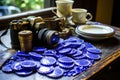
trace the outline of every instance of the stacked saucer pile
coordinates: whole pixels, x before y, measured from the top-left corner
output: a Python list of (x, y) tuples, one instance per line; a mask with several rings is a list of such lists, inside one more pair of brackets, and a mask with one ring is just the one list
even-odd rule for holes
[(75, 32), (79, 35), (87, 39), (95, 40), (99, 40), (106, 39), (112, 37), (113, 37), (114, 33), (115, 35), (115, 30), (109, 26), (104, 25), (100, 25), (92, 24), (94, 25), (91, 24), (89, 25), (83, 25), (77, 26)]
[(97, 48), (91, 44), (77, 37), (74, 37), (72, 36), (67, 39), (60, 39), (60, 40), (57, 47), (50, 49), (48, 49), (44, 47), (34, 47), (32, 51), (30, 52), (25, 52), (19, 51), (8, 60), (2, 68), (2, 71), (8, 73), (14, 73), (20, 76), (26, 76), (31, 74), (35, 72), (37, 72), (41, 75), (43, 75), (52, 78), (60, 78), (66, 76), (73, 77), (71, 76), (76, 76), (76, 75), (81, 73), (81, 72), (85, 71), (90, 67), (97, 61), (101, 59), (101, 50)]

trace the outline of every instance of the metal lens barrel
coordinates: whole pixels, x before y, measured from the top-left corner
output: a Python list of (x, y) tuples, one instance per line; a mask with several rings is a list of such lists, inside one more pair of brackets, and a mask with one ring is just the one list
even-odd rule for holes
[(42, 45), (46, 45), (44, 46), (50, 47), (48, 46), (52, 47), (56, 46), (59, 41), (59, 37), (60, 39), (58, 32), (54, 30), (50, 30), (47, 28), (43, 28), (45, 29), (41, 29), (38, 33), (38, 39), (41, 44)]

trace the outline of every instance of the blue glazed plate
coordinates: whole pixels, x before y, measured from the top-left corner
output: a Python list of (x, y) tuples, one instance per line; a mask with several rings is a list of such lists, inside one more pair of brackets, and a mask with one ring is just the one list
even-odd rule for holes
[(65, 64), (63, 63), (68, 64), (72, 64), (74, 62), (72, 58), (66, 56), (64, 57), (58, 58), (58, 62), (62, 63)]
[(84, 53), (82, 51), (78, 50), (77, 51), (74, 55), (71, 56), (76, 57), (80, 56)]
[(77, 60), (75, 61), (76, 65), (80, 66), (87, 67), (91, 66), (91, 61), (87, 59), (79, 59), (81, 60)]
[(40, 61), (41, 65), (50, 66), (54, 65), (56, 63), (56, 59), (54, 57), (48, 56), (47, 57), (43, 57)]
[(43, 56), (41, 54), (34, 52), (29, 52), (30, 57), (31, 57), (35, 60), (40, 60)]
[(26, 61), (22, 61), (21, 64), (22, 67), (28, 69), (35, 69), (37, 65), (35, 64), (37, 63), (32, 60), (24, 60)]
[(52, 72), (53, 72), (54, 69), (53, 66), (40, 66), (40, 67), (37, 71), (38, 73), (43, 74), (48, 74)]
[(21, 65), (21, 61), (19, 62), (14, 62), (11, 66), (11, 68), (15, 71), (21, 71), (23, 69)]
[(33, 51), (40, 53), (45, 53), (43, 52), (47, 50), (47, 48), (43, 47), (35, 47), (34, 46)]
[(53, 72), (49, 74), (47, 74), (48, 77), (55, 78), (59, 78), (63, 76), (64, 72), (61, 68), (57, 67), (55, 67)]
[(102, 53), (100, 49), (94, 48), (87, 48), (87, 51), (91, 53), (100, 54)]
[(85, 54), (87, 58), (95, 60), (100, 60), (101, 58), (102, 57), (98, 54), (95, 54), (87, 52), (86, 54)]
[(71, 48), (64, 48), (60, 50), (59, 49), (58, 53), (61, 54), (65, 55), (71, 51)]
[(59, 63), (61, 62), (58, 63), (59, 67), (60, 67), (64, 69), (68, 69), (66, 70), (73, 68), (74, 67), (74, 63), (69, 64), (71, 63), (67, 64), (69, 63)]
[(2, 67), (2, 71), (8, 73), (13, 72), (13, 71), (10, 65), (6, 65)]
[(15, 73), (20, 76), (27, 76), (33, 73), (33, 71), (28, 69), (24, 69), (21, 71), (16, 71)]

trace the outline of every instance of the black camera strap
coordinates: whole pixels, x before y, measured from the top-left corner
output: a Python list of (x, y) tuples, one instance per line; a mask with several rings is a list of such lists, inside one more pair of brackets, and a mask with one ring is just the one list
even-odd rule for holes
[(6, 30), (5, 28), (5, 30), (0, 36), (0, 42), (1, 46), (2, 46), (8, 49), (10, 47), (8, 47), (2, 42), (1, 37), (6, 35), (8, 31), (9, 27), (8, 26)]

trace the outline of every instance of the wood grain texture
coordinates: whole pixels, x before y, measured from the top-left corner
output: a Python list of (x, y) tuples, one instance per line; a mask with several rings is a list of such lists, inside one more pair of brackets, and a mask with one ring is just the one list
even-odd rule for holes
[[(93, 76), (103, 69), (112, 62), (115, 62), (113, 61), (120, 57), (120, 28), (115, 27), (113, 26), (109, 26), (112, 27), (116, 30), (115, 35), (111, 38), (103, 40), (97, 41), (86, 40), (84, 39), (86, 42), (90, 42), (91, 43), (96, 47), (100, 49), (101, 49), (102, 53), (101, 58), (101, 60), (99, 61), (91, 67), (86, 71), (81, 74), (77, 75), (79, 76), (74, 77), (70, 78), (72, 77), (65, 77), (61, 79), (54, 79), (57, 80), (78, 80), (82, 79), (84, 80), (88, 80)], [(4, 73), (0, 70), (0, 80), (28, 80), (26, 79), (31, 80), (52, 80), (48, 78), (47, 78), (44, 76), (38, 75), (38, 73), (36, 73), (32, 75), (25, 77), (21, 77), (11, 73), (12, 74), (8, 74)], [(16, 18), (17, 17), (17, 19), (19, 18), (21, 18), (21, 16), (18, 16), (17, 15), (10, 18), (8, 17), (1, 18), (3, 19), (0, 18), (0, 26), (2, 22), (6, 25), (8, 25), (7, 23), (13, 19), (16, 19)], [(39, 17), (40, 14), (41, 15), (45, 17), (48, 17), (53, 15), (53, 14), (51, 15), (51, 11), (49, 10), (44, 13), (45, 12), (39, 12), (37, 13)], [(3, 39), (7, 39), (9, 41), (5, 44), (8, 45), (10, 45), (10, 41), (9, 43), (10, 38), (9, 35), (10, 37), (9, 31), (7, 35), (6, 35), (2, 38), (1, 38), (3, 42), (5, 42), (7, 41)], [(2, 51), (6, 48), (0, 46), (0, 51)], [(0, 56), (0, 61), (2, 60), (3, 55), (0, 53), (2, 56)], [(22, 15), (22, 17), (24, 17), (28, 16), (28, 14), (24, 14), (26, 15)], [(31, 15), (34, 14), (35, 16), (35, 13), (31, 13)], [(79, 36), (77, 36), (80, 38), (83, 38)], [(3, 26), (4, 28), (6, 27), (4, 26)], [(6, 53), (5, 55), (7, 55)]]

